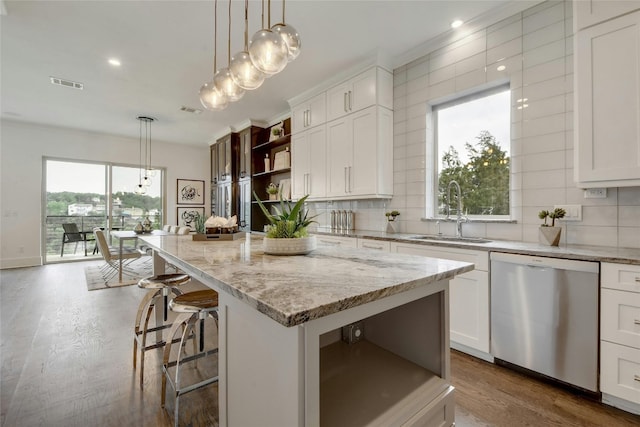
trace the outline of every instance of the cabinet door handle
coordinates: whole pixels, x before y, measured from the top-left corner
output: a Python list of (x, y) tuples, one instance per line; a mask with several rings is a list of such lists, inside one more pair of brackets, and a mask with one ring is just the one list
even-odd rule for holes
[(349, 111), (347, 109), (347, 95), (346, 91), (343, 95), (343, 107), (345, 112)]
[(636, 283), (640, 283), (640, 275), (639, 277), (635, 277), (635, 281)]
[(352, 168), (350, 165), (348, 168), (348, 180), (349, 184), (348, 189), (349, 187), (349, 192), (352, 192), (352, 184), (351, 180), (352, 176), (351, 170)]
[(311, 112), (309, 108), (307, 111), (307, 126), (310, 126), (312, 122)]
[(634, 381), (636, 381), (640, 382), (640, 376), (638, 375), (634, 375)]
[(308, 173), (307, 176), (307, 194), (311, 194), (311, 188), (310, 173)]
[(362, 246), (363, 248), (374, 249), (380, 250), (384, 248), (381, 246), (372, 245), (368, 245), (363, 243)]
[(634, 324), (636, 325), (640, 325), (640, 319), (634, 319)]
[(348, 188), (347, 186), (348, 182), (347, 171), (347, 167), (344, 167), (344, 185), (345, 193), (348, 193)]
[(348, 91), (348, 96), (349, 101), (348, 103), (349, 109), (351, 112), (352, 108), (352, 91)]

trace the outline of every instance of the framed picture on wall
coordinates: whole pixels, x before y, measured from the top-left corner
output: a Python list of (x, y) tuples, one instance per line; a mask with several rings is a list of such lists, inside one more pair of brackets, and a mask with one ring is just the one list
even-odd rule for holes
[(204, 191), (205, 185), (203, 180), (177, 179), (177, 204), (204, 205)]
[(186, 226), (190, 227), (192, 231), (195, 231), (195, 222), (198, 215), (204, 216), (205, 207), (177, 207), (177, 221), (179, 226)]

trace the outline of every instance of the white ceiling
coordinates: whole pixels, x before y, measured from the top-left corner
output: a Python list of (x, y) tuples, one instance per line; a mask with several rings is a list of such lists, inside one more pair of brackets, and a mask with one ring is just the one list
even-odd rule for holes
[[(153, 116), (159, 120), (152, 127), (152, 139), (180, 143), (206, 145), (230, 127), (247, 120), (270, 121), (289, 110), (287, 100), (346, 70), (377, 55), (390, 58), (392, 66), (406, 62), (407, 52), (450, 29), (449, 25), (454, 18), (469, 20), (510, 2), (506, 0), (388, 1), (344, 1), (292, 0), (286, 1), (286, 21), (295, 27), (302, 37), (302, 54), (279, 74), (265, 81), (261, 88), (246, 93), (244, 98), (220, 112), (207, 111), (200, 105), (198, 92), (201, 85), (212, 78), (213, 57), (214, 1), (22, 1), (4, 1), (6, 15), (0, 16), (1, 46), (1, 112), (3, 118), (86, 130), (138, 138), (139, 129), (136, 117), (140, 115)], [(227, 25), (228, 1), (220, 0), (218, 4), (218, 69), (227, 66)], [(232, 0), (231, 55), (241, 50), (243, 42), (243, 0)], [(259, 29), (260, 1), (250, 1), (249, 37)], [(49, 84), (50, 75), (84, 83), (83, 91)], [(273, 0), (272, 5), (272, 24), (280, 22), (282, 2)], [(204, 109), (202, 114), (196, 115), (180, 111), (181, 106)], [(109, 57), (118, 57), (123, 65), (114, 69), (106, 62)]]

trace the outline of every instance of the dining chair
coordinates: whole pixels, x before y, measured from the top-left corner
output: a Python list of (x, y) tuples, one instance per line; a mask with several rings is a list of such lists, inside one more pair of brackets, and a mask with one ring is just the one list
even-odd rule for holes
[(99, 228), (94, 228), (93, 231), (98, 248), (106, 263), (101, 268), (105, 281), (108, 281), (119, 273), (120, 265), (120, 260), (122, 257), (122, 263), (123, 273), (132, 276), (136, 274), (126, 267), (134, 261), (142, 257), (143, 253), (136, 249), (128, 248), (122, 248), (122, 254), (120, 254), (119, 248), (108, 245), (104, 232), (104, 231)]
[(185, 235), (190, 234), (191, 230), (191, 228), (187, 226), (179, 226), (176, 232), (176, 234), (181, 235)]

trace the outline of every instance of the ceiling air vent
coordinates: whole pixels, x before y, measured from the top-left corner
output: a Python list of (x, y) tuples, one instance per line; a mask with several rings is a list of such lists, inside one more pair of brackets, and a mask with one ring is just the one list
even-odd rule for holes
[(84, 85), (81, 83), (55, 77), (50, 77), (51, 84), (63, 86), (76, 89), (83, 90)]
[(201, 114), (202, 112), (202, 110), (196, 108), (184, 106), (183, 105), (180, 109), (180, 111), (181, 111), (194, 114)]

